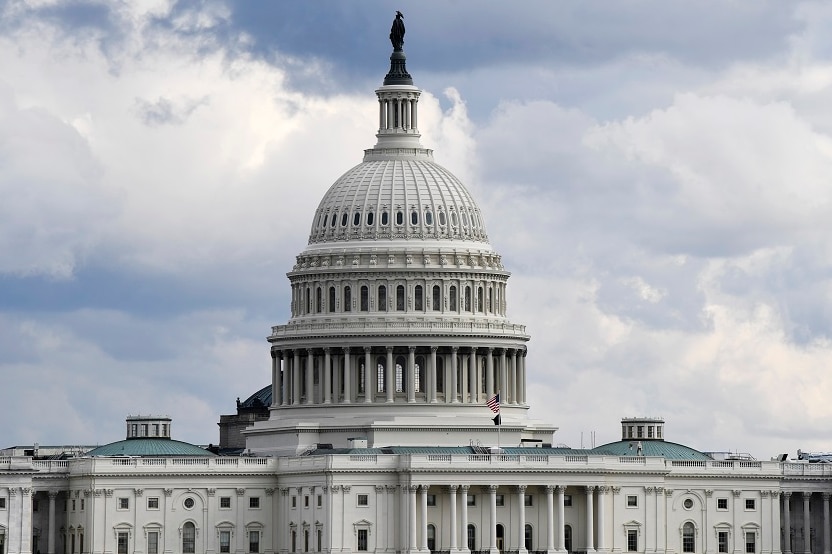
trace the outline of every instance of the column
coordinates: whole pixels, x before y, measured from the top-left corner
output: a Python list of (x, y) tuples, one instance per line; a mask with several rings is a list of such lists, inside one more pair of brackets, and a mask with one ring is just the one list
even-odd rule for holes
[[(598, 489), (597, 524), (597, 551), (606, 551), (605, 538), (605, 498), (608, 487), (603, 486), (599, 486)], [(657, 525), (660, 529), (663, 527)]]
[(344, 385), (344, 394), (343, 403), (347, 404), (351, 403), (351, 364), (350, 347), (343, 347), (344, 357), (344, 373), (343, 377)]
[(526, 523), (525, 512), (525, 493), (527, 486), (525, 485), (520, 485), (516, 487), (518, 503), (518, 516), (517, 539), (517, 545), (516, 550), (521, 554), (527, 552), (525, 545), (525, 527)]
[(832, 551), (830, 548), (830, 510), (829, 508), (830, 492), (822, 492), (823, 512), (823, 554), (830, 554)]
[(520, 368), (519, 377), (520, 385), (519, 383), (520, 394), (518, 399), (519, 403), (525, 405), (527, 400), (526, 395), (526, 381), (527, 377), (526, 372), (526, 360), (527, 350), (523, 350), (521, 355), (519, 359), (520, 364)]
[(594, 510), (593, 508), (594, 486), (585, 486), (586, 496), (586, 552), (595, 552), (594, 543), (594, 527), (593, 514)]
[(489, 347), (487, 349), (486, 378), (486, 395), (489, 400), (494, 394), (494, 375), (493, 352), (493, 348)]
[(471, 403), (477, 403), (478, 401), (477, 387), (476, 362), (476, 357), (477, 349), (472, 346), (469, 358), (468, 377), (468, 381), (470, 400)]
[(282, 397), (281, 406), (288, 406), (290, 402), (289, 396), (291, 380), (290, 374), (291, 368), (291, 360), (289, 356), (290, 350), (286, 350), (283, 355), (284, 363), (283, 362), (282, 388), (281, 393)]
[(21, 521), (20, 550), (21, 554), (31, 553), (32, 533), (32, 498), (31, 500), (32, 488), (22, 487), (19, 489), (21, 502), (20, 507)]
[(449, 550), (453, 553), (457, 550), (457, 537), (459, 533), (459, 530), (457, 526), (457, 493), (458, 485), (450, 485), (448, 488), (448, 499), (450, 510), (450, 520), (449, 524), (450, 544)]
[(312, 349), (307, 349), (306, 374), (306, 397), (305, 404), (310, 405), (314, 403), (314, 355)]
[(415, 403), (415, 382), (416, 384), (415, 375), (415, 346), (410, 346), (408, 351), (407, 374), (407, 403)]
[(428, 485), (424, 484), (420, 486), (421, 522), (421, 528), (422, 530), (420, 550), (424, 551), (428, 551), (427, 535), (428, 531), (427, 526), (428, 526), (427, 507), (427, 499)]
[(771, 519), (772, 523), (771, 528), (771, 550), (772, 554), (781, 554), (780, 519), (780, 490), (771, 490)]
[(556, 485), (557, 495), (557, 523), (558, 535), (557, 552), (565, 552), (565, 509), (564, 505), (565, 499), (565, 485)]
[(416, 506), (416, 494), (418, 489), (418, 485), (410, 485), (408, 494), (409, 498), (409, 548), (411, 552), (417, 550), (417, 529)]
[(469, 552), (467, 531), (468, 525), (468, 507), (467, 498), (469, 489), (469, 485), (462, 485), (459, 489), (461, 518), (460, 525), (461, 532), (460, 549), (463, 552)]
[(431, 381), (429, 391), (429, 397), (428, 401), (431, 403), (437, 403), (437, 397), (437, 351), (438, 347), (434, 346), (430, 347), (431, 354), (430, 363)]
[(461, 382), (460, 383), (460, 389), (461, 393), (460, 398), (460, 402), (467, 404), (470, 403), (468, 392), (468, 373), (467, 369), (469, 366), (469, 360), (470, 356), (467, 354), (462, 354), (460, 360), (461, 364), (459, 370)]
[(782, 492), (783, 502), (784, 528), (784, 552), (787, 554), (792, 554), (791, 535), (790, 508), (790, 500), (791, 492), (787, 491)]
[(298, 405), (300, 402), (301, 385), (300, 380), (300, 349), (294, 349), (294, 359), (292, 367), (292, 405)]
[(55, 545), (56, 528), (55, 523), (55, 508), (56, 498), (59, 493), (56, 491), (50, 490), (48, 493), (49, 502), (48, 507), (48, 524), (47, 547), (47, 554), (56, 554)]
[(458, 349), (457, 345), (452, 347), (451, 372), (451, 385), (450, 389), (451, 395), (451, 403), (458, 403), (459, 401), (457, 392), (458, 388)]
[(501, 402), (507, 403), (511, 392), (508, 386), (508, 376), (506, 360), (506, 349), (502, 348), (500, 355), (500, 367), (499, 371), (500, 377), (500, 388), (503, 392), (504, 397), (501, 397)]
[(371, 347), (364, 347), (364, 369), (363, 373), (364, 377), (364, 403), (372, 403), (374, 399), (374, 392), (376, 388), (376, 384), (373, 381), (372, 377), (375, 372), (371, 372)]
[(274, 406), (279, 404), (280, 394), (280, 383), (279, 366), (280, 364), (277, 350), (272, 349), (270, 353), (272, 358), (272, 401), (271, 405)]
[(497, 542), (496, 531), (497, 518), (496, 509), (496, 491), (498, 486), (493, 484), (488, 486), (490, 515), (489, 522), (489, 539), (488, 550), (493, 554), (499, 554), (496, 546)]
[(807, 554), (811, 554), (811, 538), (810, 536), (811, 530), (809, 514), (810, 500), (812, 493), (803, 491), (802, 495), (803, 499), (803, 534), (804, 540), (803, 551)]
[(394, 402), (394, 397), (396, 385), (395, 378), (395, 369), (393, 363), (393, 347), (389, 345), (386, 349), (386, 375), (385, 384), (387, 395), (386, 403), (390, 403)]
[(323, 385), (324, 389), (323, 400), (324, 404), (331, 404), (332, 387), (331, 374), (331, 355), (330, 348), (324, 348), (324, 362), (322, 372), (323, 370)]
[(517, 351), (515, 348), (512, 352), (510, 364), (510, 373), (512, 381), (512, 391), (511, 404), (515, 405), (518, 404), (519, 392), (520, 381), (518, 376), (517, 355)]
[(553, 498), (554, 486), (550, 485), (546, 485), (544, 488), (546, 493), (547, 509), (547, 535), (546, 550), (547, 554), (551, 554), (555, 551), (554, 540), (554, 502)]

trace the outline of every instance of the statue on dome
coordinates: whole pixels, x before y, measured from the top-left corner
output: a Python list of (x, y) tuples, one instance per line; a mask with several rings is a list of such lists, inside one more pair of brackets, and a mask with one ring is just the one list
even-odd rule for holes
[(405, 27), (403, 21), (403, 15), (400, 11), (396, 11), (396, 17), (392, 25), (389, 37), (395, 51), (402, 51), (405, 32)]

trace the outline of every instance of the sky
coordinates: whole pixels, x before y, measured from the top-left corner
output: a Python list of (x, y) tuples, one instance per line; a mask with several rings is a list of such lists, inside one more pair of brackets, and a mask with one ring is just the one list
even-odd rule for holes
[(469, 187), (484, 213), (490, 241), (510, 271), (507, 312), (531, 334), (527, 363), (530, 416), (559, 426), (554, 442), (581, 448), (616, 441), (621, 417), (664, 417), (667, 439), (701, 450), (749, 453), (762, 460), (783, 453), (832, 450), (832, 110), (832, 2), (642, 0), (510, 3), (433, 0), (416, 2), (116, 1), (6, 0), (0, 11), (0, 444), (92, 445), (121, 440), (127, 414), (166, 414), (173, 418), (173, 437), (193, 443), (217, 443), (219, 414), (235, 413), (235, 402), (270, 383), (269, 332), (290, 317), (287, 273), (306, 244), (313, 212), (327, 188), (375, 143), (377, 104), (373, 93), (387, 71), (390, 44), (387, 36), (396, 8), (405, 14), (408, 69), (424, 93), (419, 105), (422, 143)]

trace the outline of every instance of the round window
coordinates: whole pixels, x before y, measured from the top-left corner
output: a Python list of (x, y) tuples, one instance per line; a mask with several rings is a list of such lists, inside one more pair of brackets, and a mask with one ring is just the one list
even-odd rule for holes
[(684, 508), (689, 510), (692, 509), (693, 505), (694, 504), (692, 499), (688, 498), (683, 501)]
[(191, 497), (187, 497), (184, 501), (184, 506), (186, 509), (190, 509), (194, 507), (195, 503), (194, 499)]

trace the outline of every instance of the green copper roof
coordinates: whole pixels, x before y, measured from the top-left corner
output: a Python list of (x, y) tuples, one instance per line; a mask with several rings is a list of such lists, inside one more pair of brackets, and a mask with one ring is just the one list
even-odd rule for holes
[[(642, 440), (642, 456), (655, 456), (662, 457), (673, 460), (710, 460), (710, 457), (700, 452), (686, 446), (676, 443), (659, 440)], [(637, 456), (637, 450), (636, 441), (624, 440), (599, 446), (589, 451), (592, 454), (612, 455), (621, 456)]]
[(210, 452), (197, 446), (187, 443), (170, 439), (148, 438), (140, 438), (120, 441), (101, 446), (87, 453), (86, 456), (100, 456), (104, 457), (123, 456), (154, 457), (189, 456), (215, 456)]

